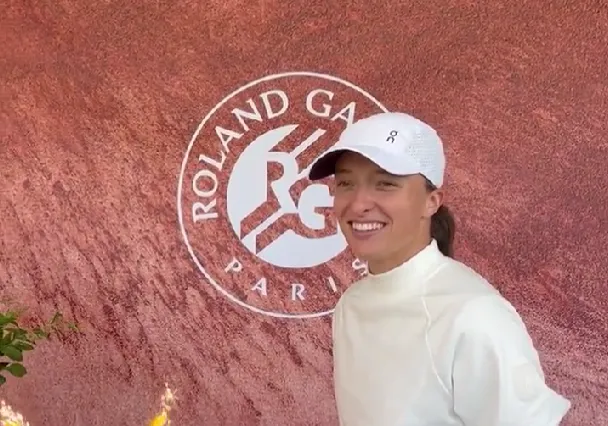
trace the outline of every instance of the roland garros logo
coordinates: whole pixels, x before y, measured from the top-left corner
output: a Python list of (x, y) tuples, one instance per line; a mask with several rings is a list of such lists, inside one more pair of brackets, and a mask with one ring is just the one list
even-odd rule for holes
[(387, 109), (368, 92), (351, 83), (329, 75), (306, 72), (295, 72), (267, 76), (239, 88), (216, 105), (201, 122), (191, 140), (183, 160), (178, 187), (178, 217), (184, 240), (193, 261), (204, 278), (226, 297), (243, 307), (269, 316), (308, 318), (329, 314), (346, 286), (365, 272), (365, 265), (354, 258), (347, 248), (346, 241), (331, 213), (333, 197), (327, 182), (310, 182), (307, 177), (312, 161), (337, 142), (339, 134), (355, 120)]

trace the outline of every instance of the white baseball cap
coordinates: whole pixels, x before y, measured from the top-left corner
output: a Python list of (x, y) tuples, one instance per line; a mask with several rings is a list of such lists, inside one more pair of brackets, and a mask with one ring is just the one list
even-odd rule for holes
[(309, 179), (314, 181), (333, 175), (338, 157), (345, 151), (355, 152), (365, 157), (389, 173), (402, 176), (416, 174), (420, 174), (427, 178), (437, 189), (443, 185), (445, 165), (445, 158), (442, 141), (435, 130), (431, 126), (408, 114), (396, 112), (383, 112), (362, 119), (347, 127), (340, 136), (338, 143), (324, 153), (314, 161), (310, 168)]

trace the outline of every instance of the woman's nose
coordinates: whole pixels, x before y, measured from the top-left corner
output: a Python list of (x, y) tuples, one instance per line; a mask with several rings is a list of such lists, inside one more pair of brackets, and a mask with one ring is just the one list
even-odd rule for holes
[(352, 212), (356, 214), (360, 214), (371, 210), (374, 204), (373, 199), (369, 191), (364, 188), (358, 188), (352, 192), (352, 196), (351, 201), (349, 207)]

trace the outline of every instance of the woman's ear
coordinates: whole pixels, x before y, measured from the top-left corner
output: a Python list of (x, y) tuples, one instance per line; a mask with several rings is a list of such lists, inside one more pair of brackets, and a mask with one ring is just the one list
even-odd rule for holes
[(443, 190), (439, 189), (435, 189), (427, 194), (426, 202), (425, 217), (429, 218), (435, 214), (442, 204), (444, 195)]

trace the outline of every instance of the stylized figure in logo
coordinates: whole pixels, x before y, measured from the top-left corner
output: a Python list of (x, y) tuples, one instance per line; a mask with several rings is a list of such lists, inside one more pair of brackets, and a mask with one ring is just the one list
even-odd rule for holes
[(297, 125), (287, 125), (270, 131), (260, 136), (245, 149), (236, 162), (227, 187), (227, 211), (230, 222), (236, 234), (248, 250), (265, 261), (276, 266), (294, 268), (313, 267), (329, 260), (345, 249), (346, 245), (344, 237), (338, 227), (328, 216), (333, 200), (327, 185), (316, 183), (312, 184), (307, 180), (308, 167), (300, 167), (298, 157), (314, 144), (326, 131), (319, 129), (311, 134), (292, 151), (286, 152), (275, 148), (280, 144), (285, 145), (284, 140), (292, 134), (299, 134)]

